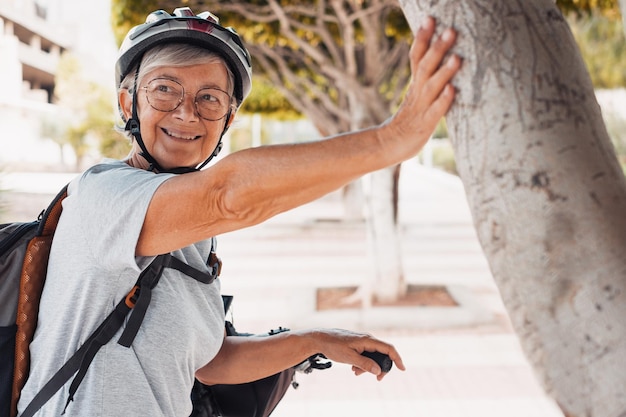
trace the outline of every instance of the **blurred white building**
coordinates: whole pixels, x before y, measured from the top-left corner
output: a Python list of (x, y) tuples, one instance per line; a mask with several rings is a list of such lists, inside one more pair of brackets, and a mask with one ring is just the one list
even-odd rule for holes
[(33, 0), (3, 0), (0, 4), (0, 80), (0, 124), (4, 133), (0, 136), (0, 165), (18, 163), (50, 160), (51, 154), (59, 154), (59, 146), (51, 141), (40, 140), (41, 120), (45, 117), (54, 118), (57, 110), (53, 102), (55, 72), (62, 52), (68, 47), (67, 34), (47, 21), (47, 10)]
[(53, 124), (61, 118), (60, 109), (54, 104), (55, 76), (62, 52), (69, 50), (83, 63), (88, 77), (113, 88), (114, 82), (113, 70), (115, 59), (115, 47), (109, 23), (110, 9), (110, 0), (98, 0), (90, 3), (88, 8), (84, 2), (74, 0), (0, 0), (0, 123), (3, 133), (0, 137), (0, 170), (43, 169), (57, 166), (62, 162), (72, 165), (75, 157), (68, 147), (62, 148), (47, 135), (44, 124)]

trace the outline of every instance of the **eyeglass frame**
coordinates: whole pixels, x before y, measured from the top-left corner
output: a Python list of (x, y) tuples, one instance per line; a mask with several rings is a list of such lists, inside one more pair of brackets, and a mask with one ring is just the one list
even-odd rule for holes
[[(179, 108), (185, 99), (185, 95), (190, 93), (186, 92), (184, 86), (179, 82), (170, 78), (164, 77), (156, 77), (148, 82), (147, 84), (138, 88), (146, 91), (146, 99), (149, 105), (155, 110), (167, 113), (172, 112)], [(204, 87), (195, 92), (193, 103), (194, 103), (194, 109), (197, 115), (204, 120), (211, 121), (218, 121), (223, 119), (231, 112), (235, 109), (236, 105), (233, 101), (233, 96), (227, 92), (217, 87)], [(182, 88), (182, 93), (176, 106), (170, 110), (162, 110), (156, 107), (150, 102), (148, 90), (149, 85), (156, 80), (166, 80), (177, 84)], [(204, 117), (201, 115), (198, 109), (197, 97), (199, 92), (204, 90), (215, 90), (224, 93), (229, 99), (229, 103), (226, 107), (226, 112), (220, 117), (216, 119), (212, 119)]]

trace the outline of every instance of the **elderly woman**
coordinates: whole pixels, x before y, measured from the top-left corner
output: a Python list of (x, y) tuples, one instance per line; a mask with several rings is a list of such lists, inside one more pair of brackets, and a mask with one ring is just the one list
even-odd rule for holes
[[(426, 20), (416, 36), (411, 52), (413, 78), (399, 112), (382, 125), (305, 144), (270, 146), (238, 151), (201, 170), (221, 148), (221, 141), (251, 86), (250, 58), (236, 32), (221, 26), (209, 12), (196, 16), (187, 7), (170, 14), (160, 11), (149, 14), (146, 23), (132, 29), (123, 43), (117, 65), (119, 107), (133, 141), (133, 149), (125, 161), (108, 161), (93, 167), (71, 183), (53, 243), (46, 285), (42, 298), (37, 332), (31, 345), (31, 372), (19, 403), (20, 412), (134, 286), (140, 273), (160, 254), (169, 254), (200, 271), (208, 271), (214, 236), (250, 226), (322, 196), (367, 173), (401, 162), (417, 154), (455, 98), (451, 80), (461, 63), (455, 54), (442, 61), (456, 39), (451, 28), (434, 40), (434, 20)], [(375, 361), (360, 354), (365, 351), (387, 353), (399, 369), (404, 369), (400, 355), (392, 345), (365, 334), (335, 329), (293, 331), (267, 338), (224, 336), (224, 314), (218, 278), (210, 283), (199, 282), (174, 269), (166, 268), (152, 293), (152, 301), (130, 347), (114, 342), (106, 343), (94, 357), (78, 389), (71, 389), (69, 382), (40, 409), (38, 416), (72, 415), (81, 416), (188, 416), (191, 411), (190, 392), (195, 378), (207, 384), (230, 384), (256, 380), (293, 366), (319, 352), (331, 360), (352, 365), (355, 374), (372, 373), (381, 381), (385, 375)]]

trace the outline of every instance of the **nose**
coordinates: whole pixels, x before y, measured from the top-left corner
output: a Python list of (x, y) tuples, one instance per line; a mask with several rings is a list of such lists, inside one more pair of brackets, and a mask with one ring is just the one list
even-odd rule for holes
[(174, 112), (176, 117), (182, 120), (188, 121), (192, 121), (199, 120), (199, 115), (196, 109), (195, 96), (185, 92), (181, 102)]

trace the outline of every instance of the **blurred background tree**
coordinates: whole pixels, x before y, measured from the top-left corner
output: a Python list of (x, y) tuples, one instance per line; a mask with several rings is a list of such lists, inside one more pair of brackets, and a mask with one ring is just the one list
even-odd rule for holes
[(572, 12), (581, 17), (597, 11), (599, 11), (605, 15), (616, 19), (620, 19), (620, 6), (617, 0), (557, 0), (556, 3), (565, 14)]
[[(270, 1), (232, 1), (112, 0), (112, 16), (115, 33), (119, 43), (131, 27), (144, 21), (147, 13), (152, 10), (163, 9), (170, 12), (177, 7), (188, 6), (195, 10), (211, 10), (218, 14), (223, 25), (235, 27), (244, 40), (253, 57), (256, 77), (269, 86), (243, 106), (242, 111), (265, 112), (264, 104), (280, 102), (309, 118), (323, 136), (385, 121), (399, 100), (409, 76), (407, 54), (410, 43), (410, 31), (396, 0), (381, 0), (373, 2), (335, 2), (304, 0), (286, 2)], [(281, 94), (275, 98), (267, 98), (277, 92)]]
[(579, 47), (595, 87), (600, 89), (607, 88), (617, 88), (626, 86), (626, 41), (622, 21), (612, 13), (608, 15), (597, 9), (584, 16), (573, 13), (568, 14), (568, 22)]
[(47, 124), (53, 123), (54, 127), (47, 127), (48, 131), (55, 132), (57, 143), (70, 145), (76, 156), (76, 169), (80, 170), (83, 164), (83, 160), (92, 146), (96, 144), (101, 154), (108, 157), (120, 158), (126, 155), (130, 148), (130, 142), (112, 128), (115, 124), (114, 95), (112, 91), (87, 78), (77, 58), (70, 53), (64, 53), (60, 62), (55, 79), (55, 98), (56, 102), (62, 110), (63, 117)]

